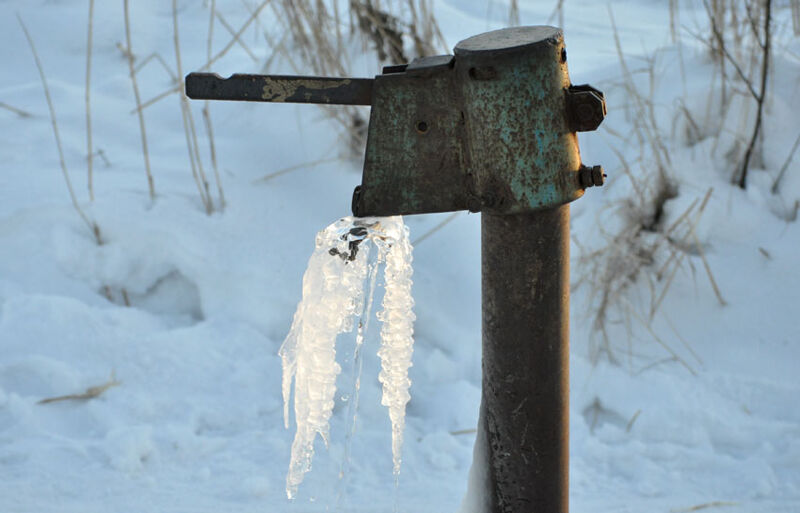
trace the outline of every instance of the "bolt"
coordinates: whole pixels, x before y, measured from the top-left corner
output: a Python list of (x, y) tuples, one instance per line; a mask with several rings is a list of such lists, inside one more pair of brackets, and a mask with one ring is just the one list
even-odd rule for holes
[(583, 189), (594, 186), (603, 186), (606, 175), (604, 174), (602, 166), (595, 166), (589, 167), (582, 164), (578, 171), (578, 176), (580, 185)]
[(570, 121), (570, 129), (573, 131), (592, 131), (597, 129), (604, 119), (606, 112), (606, 107), (603, 93), (588, 85), (574, 85), (569, 87), (568, 92), (568, 109)]

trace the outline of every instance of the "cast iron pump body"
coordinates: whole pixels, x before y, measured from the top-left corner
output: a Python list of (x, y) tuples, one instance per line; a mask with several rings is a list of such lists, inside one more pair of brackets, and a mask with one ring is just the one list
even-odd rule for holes
[(457, 43), (454, 54), (421, 58), (407, 64), (386, 67), (374, 79), (249, 75), (236, 74), (227, 79), (209, 73), (192, 73), (186, 77), (186, 94), (194, 99), (372, 105), (362, 181), (353, 193), (352, 210), (356, 217), (402, 215), (465, 210), (482, 213), (482, 397), (472, 482), (481, 488), (474, 496), (482, 497), (479, 513), (520, 512), (566, 513), (568, 509), (568, 404), (569, 202), (581, 197), (587, 187), (604, 183), (602, 167), (581, 165), (576, 131), (595, 131), (607, 113), (603, 94), (590, 86), (570, 84), (562, 30), (549, 26), (505, 28), (475, 36)]

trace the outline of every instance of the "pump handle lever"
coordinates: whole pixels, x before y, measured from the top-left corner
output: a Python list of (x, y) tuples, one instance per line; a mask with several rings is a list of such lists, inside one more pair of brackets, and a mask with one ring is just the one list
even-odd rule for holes
[(339, 78), (304, 76), (276, 75), (234, 74), (227, 78), (223, 78), (214, 73), (190, 73), (185, 79), (185, 91), (187, 96), (192, 99), (299, 103), (354, 105), (372, 105), (374, 79), (358, 78)]

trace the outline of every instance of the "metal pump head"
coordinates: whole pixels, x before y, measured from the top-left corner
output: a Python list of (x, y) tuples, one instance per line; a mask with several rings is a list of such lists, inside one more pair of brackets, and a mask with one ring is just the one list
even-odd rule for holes
[(575, 131), (595, 131), (607, 113), (603, 93), (587, 85), (573, 86), (569, 81), (562, 30), (550, 26), (508, 28), (477, 35), (457, 44), (454, 54), (420, 58), (406, 64), (386, 67), (374, 79), (235, 74), (226, 79), (210, 73), (190, 73), (186, 78), (186, 95), (193, 99), (209, 99), (329, 104), (372, 105), (362, 182), (355, 190), (352, 203), (353, 214), (360, 217), (467, 210), (511, 214), (550, 208), (578, 199), (587, 186), (603, 183), (587, 181), (581, 164)]

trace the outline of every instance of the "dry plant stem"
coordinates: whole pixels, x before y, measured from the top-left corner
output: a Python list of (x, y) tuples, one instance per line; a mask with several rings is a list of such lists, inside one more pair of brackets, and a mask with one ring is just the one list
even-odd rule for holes
[[(675, 262), (671, 273), (660, 295), (652, 305), (650, 318), (653, 318), (671, 285), (671, 284), (687, 253), (685, 251), (681, 251)], [(688, 225), (689, 233), (693, 233), (707, 205), (714, 188), (709, 188), (693, 220)], [(678, 225), (685, 216), (683, 215), (673, 224), (665, 235), (665, 237), (669, 237), (669, 233)], [(677, 252), (676, 250), (665, 265), (663, 271), (667, 266)], [(686, 216), (693, 207), (694, 203), (684, 212)]]
[[(761, 129), (763, 115), (763, 111), (767, 88), (767, 82), (769, 71), (769, 65), (771, 41), (770, 27), (771, 23), (771, 10), (772, 0), (765, 0), (764, 33), (764, 41), (759, 43), (762, 49), (761, 74), (760, 88), (758, 96), (756, 96), (757, 106), (756, 120), (754, 129), (739, 172), (738, 186), (743, 189), (746, 188), (748, 170), (751, 157)], [(754, 37), (758, 39), (757, 29), (753, 27)]]
[(160, 63), (162, 67), (170, 77), (172, 82), (177, 82), (178, 78), (170, 68), (169, 66), (163, 58), (159, 53), (154, 52), (149, 55), (143, 59), (135, 66), (134, 70), (137, 75), (150, 61), (155, 60)]
[[(212, 121), (210, 115), (210, 102), (206, 99), (202, 113), (209, 143), (209, 151), (218, 191), (220, 209), (224, 210), (226, 206), (225, 198), (218, 167), (214, 138)], [(213, 28), (216, 9), (215, 8), (216, 0), (212, 0), (211, 3), (207, 44), (207, 60), (211, 59), (212, 50)]]
[(461, 212), (454, 212), (449, 215), (442, 221), (413, 241), (412, 242), (412, 246), (416, 247), (420, 243), (434, 234), (443, 228), (448, 224), (454, 220)]
[(697, 372), (667, 344), (662, 340), (654, 330), (651, 325), (636, 312), (635, 308), (627, 299), (623, 298), (629, 306), (629, 311), (633, 316), (647, 330), (657, 343), (659, 345), (669, 353), (675, 360), (686, 368), (693, 376), (697, 376)]
[[(254, 62), (258, 62), (258, 58), (250, 48), (245, 44), (237, 33), (235, 29), (229, 24), (220, 12), (212, 10), (212, 15), (216, 15), (217, 18), (223, 26), (231, 35), (234, 39), (239, 45), (251, 58)], [(210, 51), (206, 61), (211, 61), (211, 57)], [(210, 25), (213, 26), (213, 23)]]
[[(236, 42), (255, 19), (264, 7), (269, 4), (271, 0), (264, 0), (252, 13), (248, 19), (236, 33), (231, 41), (227, 45), (204, 64), (198, 71), (207, 71), (217, 61), (225, 55)], [(144, 109), (156, 103), (162, 99), (174, 93), (181, 91), (183, 85), (179, 83), (175, 86), (165, 91), (141, 104), (137, 104), (137, 108), (134, 110), (140, 112)]]
[(141, 138), (143, 155), (150, 199), (155, 201), (155, 190), (153, 177), (151, 171), (147, 141), (145, 123), (141, 106), (141, 101), (134, 66), (134, 57), (132, 48), (129, 11), (129, 0), (124, 0), (124, 15), (126, 42), (127, 47), (126, 50), (130, 76), (137, 108)]
[(18, 21), (24, 33), (33, 55), (35, 63), (39, 73), (50, 115), (55, 140), (59, 157), (60, 165), (70, 197), (73, 206), (81, 218), (85, 223), (97, 240), (98, 244), (102, 243), (99, 228), (95, 222), (90, 220), (79, 204), (70, 180), (61, 143), (55, 111), (44, 71), (33, 41), (27, 28), (19, 14), (17, 14)]
[(90, 91), (93, 26), (93, 22), (94, 0), (89, 0), (89, 9), (87, 29), (86, 71), (85, 82), (85, 98), (87, 150), (87, 166), (88, 190), (90, 201), (94, 201), (93, 176), (93, 158), (91, 116)]
[(800, 36), (800, 0), (791, 0), (791, 7), (792, 21), (793, 31), (796, 36)]
[(721, 306), (726, 306), (727, 303), (722, 296), (707, 260), (704, 250), (695, 232), (694, 228), (691, 228), (691, 235), (694, 242), (695, 243), (702, 261), (708, 277), (716, 296)]
[(276, 177), (301, 169), (314, 167), (320, 164), (335, 162), (343, 159), (337, 157), (335, 158), (327, 158), (295, 165), (270, 173), (258, 179), (253, 181), (254, 184), (266, 182)]
[[(199, 193), (207, 214), (213, 213), (213, 204), (210, 197), (208, 184), (202, 167), (192, 113), (186, 96), (181, 90), (179, 93), (179, 99), (182, 112), (182, 117), (192, 171), (193, 176), (198, 187)], [(177, 0), (172, 0), (172, 6), (173, 28), (173, 37), (176, 59), (177, 73), (179, 77), (183, 77), (181, 58), (178, 23), (177, 8)]]
[(472, 434), (477, 432), (477, 428), (471, 428), (467, 429), (464, 429), (460, 430), (450, 431), (450, 434), (454, 436), (468, 434)]
[(519, 11), (518, 0), (511, 0), (509, 4), (509, 26), (518, 26), (520, 23), (520, 18)]
[(674, 335), (680, 340), (682, 344), (689, 352), (694, 358), (701, 367), (705, 366), (704, 365), (703, 361), (698, 354), (694, 351), (689, 343), (682, 337), (672, 321), (665, 313), (663, 316)]
[(220, 210), (224, 210), (227, 205), (220, 175), (218, 165), (215, 147), (213, 128), (212, 122), (210, 117), (209, 102), (206, 100), (202, 113), (207, 134), (209, 141), (209, 146), (210, 156), (217, 186)]
[(113, 372), (112, 373), (110, 380), (103, 384), (87, 388), (83, 393), (66, 395), (42, 399), (36, 403), (39, 404), (47, 404), (57, 402), (72, 400), (80, 400), (84, 401), (99, 397), (99, 396), (112, 387), (118, 386), (122, 383), (116, 379)]
[(736, 502), (720, 501), (714, 501), (712, 502), (704, 503), (693, 506), (688, 508), (680, 509), (674, 509), (670, 510), (670, 513), (689, 513), (706, 509), (710, 508), (730, 506), (735, 506), (740, 504)]
[[(771, 14), (772, 0), (764, 0), (764, 17), (763, 26), (764, 36), (762, 41), (756, 22), (753, 17), (749, 6), (745, 6), (752, 33), (754, 38), (761, 49), (761, 67), (760, 86), (758, 92), (756, 89), (751, 78), (746, 74), (738, 60), (731, 54), (726, 45), (720, 27), (720, 17), (708, 3), (708, 0), (702, 0), (709, 17), (716, 47), (724, 58), (721, 62), (728, 61), (733, 67), (739, 77), (745, 85), (756, 103), (757, 108), (755, 125), (741, 164), (733, 178), (734, 182), (741, 188), (746, 188), (748, 171), (754, 148), (760, 134), (767, 89), (767, 83), (769, 72), (769, 62), (771, 46)], [(756, 55), (753, 53), (751, 65), (755, 63)]]
[(631, 430), (635, 422), (638, 418), (642, 411), (641, 409), (638, 409), (633, 415), (629, 421), (626, 426), (626, 433), (630, 433)]
[(785, 173), (788, 169), (793, 159), (795, 153), (800, 145), (800, 135), (798, 135), (787, 158), (781, 168), (778, 174), (771, 187), (771, 193), (775, 195), (778, 191), (780, 182), (782, 180)]
[(0, 108), (8, 110), (14, 113), (23, 118), (32, 117), (32, 114), (26, 111), (17, 108), (7, 104), (3, 102), (0, 102)]

